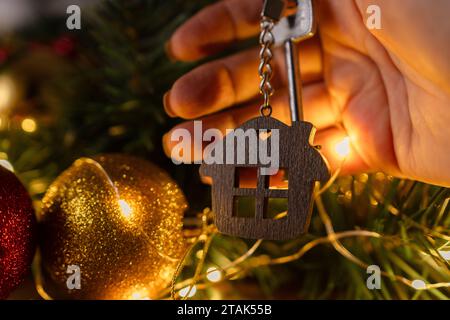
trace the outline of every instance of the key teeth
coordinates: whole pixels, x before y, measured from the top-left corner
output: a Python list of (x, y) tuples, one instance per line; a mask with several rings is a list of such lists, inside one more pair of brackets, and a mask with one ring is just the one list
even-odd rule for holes
[(286, 2), (283, 0), (264, 0), (263, 8), (262, 13), (262, 17), (270, 18), (274, 21), (278, 21), (282, 18), (284, 10), (285, 10), (286, 6)]

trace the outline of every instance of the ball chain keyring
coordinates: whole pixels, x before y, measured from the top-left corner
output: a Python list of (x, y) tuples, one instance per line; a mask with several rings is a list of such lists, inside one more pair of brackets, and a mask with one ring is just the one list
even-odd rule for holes
[(275, 41), (272, 31), (275, 24), (273, 20), (267, 17), (263, 17), (260, 24), (261, 28), (261, 32), (260, 36), (259, 41), (261, 48), (259, 55), (261, 61), (260, 62), (258, 71), (261, 80), (259, 88), (260, 92), (263, 97), (264, 101), (260, 108), (260, 114), (267, 117), (271, 116), (272, 112), (272, 108), (270, 104), (270, 97), (274, 94), (274, 89), (270, 81), (271, 81), (273, 74), (273, 70), (271, 65), (271, 61), (273, 57), (272, 48)]

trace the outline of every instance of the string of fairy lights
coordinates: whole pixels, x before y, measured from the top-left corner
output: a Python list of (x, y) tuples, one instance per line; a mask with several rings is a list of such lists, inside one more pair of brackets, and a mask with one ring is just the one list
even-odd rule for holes
[[(251, 270), (259, 267), (283, 264), (298, 260), (315, 247), (319, 245), (331, 244), (336, 251), (344, 257), (361, 268), (365, 269), (369, 266), (349, 251), (342, 243), (342, 239), (355, 237), (366, 238), (376, 238), (385, 241), (398, 242), (397, 239), (386, 237), (380, 233), (366, 230), (354, 230), (339, 232), (335, 232), (331, 219), (326, 211), (320, 195), (331, 186), (338, 176), (341, 169), (339, 167), (327, 183), (320, 189), (316, 186), (314, 198), (320, 218), (326, 229), (327, 236), (310, 241), (298, 249), (295, 253), (281, 257), (273, 258), (266, 255), (254, 256), (255, 251), (262, 245), (263, 240), (257, 240), (247, 252), (237, 259), (222, 267), (213, 266), (209, 267), (202, 273), (198, 271), (203, 269), (212, 238), (217, 234), (217, 229), (207, 224), (212, 213), (208, 208), (204, 210), (201, 217), (203, 223), (201, 235), (195, 238), (187, 254), (191, 254), (194, 248), (199, 244), (204, 245), (197, 255), (198, 262), (194, 276), (177, 282), (179, 276), (183, 268), (184, 259), (180, 264), (174, 277), (171, 288), (161, 292), (159, 298), (184, 299), (193, 298), (199, 290), (205, 290), (222, 282), (240, 278)], [(397, 281), (409, 287), (419, 291), (439, 288), (450, 287), (450, 282), (428, 283), (420, 279), (410, 279), (381, 270), (381, 275), (392, 280)], [(444, 244), (436, 250), (444, 260), (450, 261), (450, 240), (448, 236), (438, 232), (433, 232), (436, 236), (448, 241)], [(350, 139), (346, 138), (336, 150), (344, 157), (346, 152), (350, 152), (348, 143)], [(399, 210), (391, 206), (389, 211), (393, 214), (398, 214)], [(449, 201), (449, 198), (444, 202), (441, 212), (445, 211)], [(401, 246), (410, 244), (401, 242)], [(428, 254), (420, 251), (423, 256)], [(427, 233), (431, 230), (423, 230)], [(418, 249), (412, 246), (414, 250)]]
[[(289, 263), (299, 259), (315, 247), (319, 245), (331, 244), (336, 251), (344, 257), (361, 268), (367, 269), (368, 265), (354, 255), (342, 244), (341, 239), (355, 237), (380, 239), (384, 241), (398, 241), (398, 239), (389, 238), (377, 232), (365, 230), (354, 230), (339, 232), (335, 232), (332, 222), (323, 204), (321, 196), (325, 191), (333, 187), (344, 163), (351, 151), (350, 137), (345, 137), (335, 145), (335, 153), (342, 159), (341, 164), (328, 181), (321, 189), (317, 184), (314, 193), (314, 197), (320, 218), (326, 229), (327, 236), (310, 241), (297, 250), (294, 254), (287, 255), (282, 257), (272, 258), (266, 255), (254, 256), (255, 251), (262, 245), (263, 240), (257, 240), (247, 252), (237, 259), (225, 266), (219, 267), (214, 266), (208, 267), (204, 273), (199, 272), (203, 269), (211, 241), (218, 231), (213, 225), (208, 225), (206, 221), (211, 221), (212, 212), (207, 208), (201, 213), (202, 227), (202, 233), (192, 241), (193, 243), (187, 253), (188, 256), (198, 244), (203, 244), (203, 248), (197, 251), (198, 262), (194, 276), (177, 282), (183, 268), (184, 260), (182, 260), (173, 279), (171, 288), (161, 292), (160, 298), (185, 299), (194, 297), (199, 290), (205, 290), (227, 280), (238, 279), (253, 269), (258, 267)], [(450, 287), (450, 282), (427, 283), (420, 279), (411, 279), (384, 271), (380, 271), (382, 276), (401, 283), (416, 290), (429, 290), (439, 288)], [(426, 233), (430, 233), (447, 241), (437, 249), (438, 254), (446, 261), (450, 261), (450, 238), (444, 234), (430, 230), (420, 225), (416, 225)], [(383, 202), (382, 196), (378, 193), (370, 196), (372, 206)], [(442, 206), (439, 216), (443, 215), (448, 205), (450, 199), (446, 198)], [(388, 209), (391, 214), (398, 215), (400, 210), (389, 204)], [(360, 180), (364, 182), (368, 180), (368, 174), (362, 174)], [(381, 180), (385, 175), (378, 172), (377, 179)], [(422, 255), (429, 255), (423, 251), (418, 251)], [(285, 213), (281, 213), (277, 218), (283, 217)], [(401, 241), (401, 245), (410, 245)], [(418, 250), (415, 246), (411, 248)], [(346, 191), (346, 195), (351, 195)]]

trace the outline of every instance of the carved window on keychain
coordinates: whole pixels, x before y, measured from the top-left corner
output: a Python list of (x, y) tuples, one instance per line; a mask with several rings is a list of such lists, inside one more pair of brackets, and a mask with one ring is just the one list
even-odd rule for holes
[[(235, 167), (235, 186), (233, 190), (233, 214), (235, 217), (248, 218), (254, 218), (261, 215), (265, 219), (277, 219), (285, 217), (287, 212), (288, 190), (288, 172), (287, 168), (280, 168), (277, 174), (273, 176), (265, 175), (261, 175), (261, 168), (251, 167)], [(260, 178), (263, 183), (258, 183)], [(263, 211), (257, 213), (258, 209)]]
[[(267, 219), (281, 218), (285, 217), (287, 212), (288, 184), (288, 172), (287, 168), (279, 168), (277, 174), (273, 175), (263, 175), (259, 167), (249, 166), (236, 166), (234, 176), (233, 201), (233, 216), (244, 218), (254, 218), (257, 216)], [(272, 130), (258, 130), (258, 141), (267, 142), (270, 148), (272, 141), (271, 142)], [(280, 190), (274, 193), (269, 190)], [(257, 195), (263, 195), (262, 197)]]

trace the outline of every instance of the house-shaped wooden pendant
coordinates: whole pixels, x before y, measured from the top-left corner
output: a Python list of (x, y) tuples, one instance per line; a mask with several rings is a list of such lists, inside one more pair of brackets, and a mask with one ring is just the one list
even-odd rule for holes
[[(245, 132), (249, 129), (253, 129), (258, 133), (256, 141), (249, 138), (238, 141), (235, 136), (231, 138), (233, 144), (231, 150), (229, 137), (231, 133), (217, 143), (222, 144), (223, 156), (223, 163), (204, 162), (200, 168), (200, 175), (212, 177), (212, 205), (215, 216), (215, 222), (219, 230), (223, 233), (244, 238), (259, 239), (284, 240), (294, 238), (307, 231), (313, 204), (313, 192), (315, 181), (326, 182), (330, 177), (327, 165), (320, 153), (312, 144), (315, 130), (311, 123), (300, 121), (295, 121), (289, 126), (271, 117), (261, 116), (248, 121), (238, 128)], [(271, 180), (276, 176), (262, 174), (262, 169), (268, 167), (268, 163), (263, 163), (258, 156), (255, 164), (253, 153), (261, 147), (263, 140), (267, 140), (267, 149), (269, 153), (274, 146), (275, 135), (270, 133), (277, 131), (279, 159), (279, 173), (284, 173), (287, 187), (281, 188), (272, 187)], [(243, 172), (253, 175), (254, 186), (242, 185), (241, 181)], [(285, 208), (284, 212), (274, 217), (271, 213), (271, 206), (275, 204)], [(228, 152), (233, 152), (233, 163), (226, 162)], [(250, 148), (252, 143), (256, 143), (258, 148)], [(242, 150), (246, 152), (245, 156), (237, 154)], [(243, 208), (245, 212), (245, 217), (240, 213)]]

